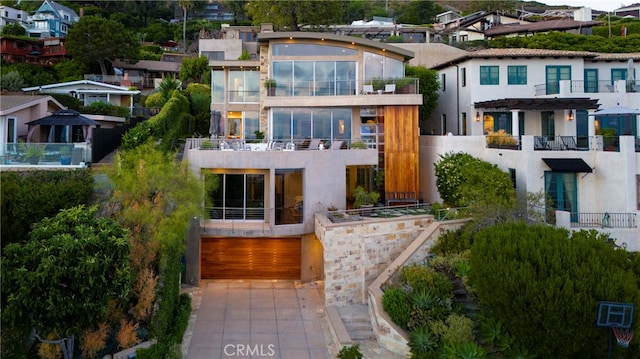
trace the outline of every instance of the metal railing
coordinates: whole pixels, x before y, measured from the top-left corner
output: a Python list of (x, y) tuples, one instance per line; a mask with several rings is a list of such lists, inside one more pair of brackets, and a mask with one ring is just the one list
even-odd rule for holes
[[(585, 151), (592, 150), (610, 152), (620, 152), (620, 136), (599, 136), (534, 136), (534, 151)], [(640, 152), (640, 140), (636, 139), (636, 144), (635, 148), (636, 152)]]
[(573, 212), (570, 214), (571, 218), (571, 227), (590, 228), (636, 228), (637, 226), (635, 213), (612, 213), (608, 212), (600, 213), (587, 213), (583, 212), (575, 213)]
[(396, 79), (378, 79), (362, 80), (358, 81), (354, 80), (316, 81), (280, 81), (276, 82), (275, 87), (267, 91), (267, 96), (282, 96), (286, 97), (299, 96), (336, 96), (369, 95), (419, 94), (419, 79), (415, 78), (398, 78)]

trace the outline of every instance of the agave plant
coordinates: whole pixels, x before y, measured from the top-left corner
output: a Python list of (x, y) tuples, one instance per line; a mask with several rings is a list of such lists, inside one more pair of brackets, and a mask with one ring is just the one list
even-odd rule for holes
[(479, 359), (486, 358), (486, 351), (475, 342), (465, 342), (455, 346), (456, 352), (456, 358), (461, 359)]
[(433, 355), (436, 351), (439, 345), (439, 341), (436, 335), (430, 332), (428, 328), (424, 327), (420, 327), (410, 333), (409, 346), (414, 357), (419, 358), (424, 358)]

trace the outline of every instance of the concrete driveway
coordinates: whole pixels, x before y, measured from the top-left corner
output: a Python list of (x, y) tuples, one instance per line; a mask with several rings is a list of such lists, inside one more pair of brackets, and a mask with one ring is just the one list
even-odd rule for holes
[(212, 280), (201, 282), (200, 287), (191, 289), (193, 313), (183, 341), (183, 355), (188, 359), (265, 358), (294, 359), (321, 359), (330, 358), (330, 354), (335, 352), (330, 337), (324, 311), (323, 288), (322, 282), (305, 284), (295, 281), (269, 280)]

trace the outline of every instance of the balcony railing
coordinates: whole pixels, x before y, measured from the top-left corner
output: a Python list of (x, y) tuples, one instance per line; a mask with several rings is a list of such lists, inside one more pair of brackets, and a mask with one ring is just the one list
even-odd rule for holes
[[(378, 207), (351, 209), (346, 210), (326, 211), (325, 213), (328, 219), (333, 223), (338, 223), (359, 221), (382, 218), (395, 218), (407, 216), (426, 215), (433, 215), (430, 203), (421, 203), (417, 204), (398, 206)], [(449, 208), (447, 214), (443, 213), (438, 213), (437, 220), (443, 220), (456, 218)]]
[(635, 213), (611, 213), (607, 212), (603, 213), (587, 213), (583, 212), (577, 213), (570, 213), (571, 219), (571, 226), (581, 228), (636, 228), (637, 226)]
[(276, 82), (275, 88), (268, 89), (267, 96), (282, 96), (286, 97), (299, 96), (340, 96), (363, 95), (379, 95), (386, 94), (390, 95), (399, 94), (419, 94), (419, 79), (415, 78), (401, 78), (397, 79), (376, 79), (360, 81), (352, 80), (322, 81), (308, 81)]
[[(203, 138), (189, 138), (185, 144), (185, 149), (189, 150), (194, 149), (202, 150), (225, 151), (289, 151), (308, 150), (327, 149), (342, 150), (347, 149), (360, 148), (353, 144), (360, 141), (345, 139), (330, 139), (326, 138), (304, 139), (299, 139), (280, 141), (253, 140), (247, 140), (228, 138), (219, 138), (215, 139)], [(367, 148), (376, 148), (376, 144), (366, 144)]]
[(502, 149), (521, 150), (520, 136), (515, 136), (500, 134), (490, 134), (486, 136), (487, 147), (490, 148)]
[(0, 165), (7, 166), (53, 166), (76, 165), (87, 164), (91, 162), (91, 148), (89, 144), (83, 143), (77, 143), (73, 144), (65, 143), (6, 143), (0, 145)]
[[(596, 136), (592, 137), (586, 136), (534, 136), (534, 151), (584, 151), (593, 150), (609, 152), (620, 152), (620, 136)], [(640, 140), (636, 139), (636, 152), (640, 152)]]

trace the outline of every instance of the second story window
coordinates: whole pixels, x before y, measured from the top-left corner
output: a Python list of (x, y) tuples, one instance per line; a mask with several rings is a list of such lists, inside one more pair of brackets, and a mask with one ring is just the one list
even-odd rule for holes
[(480, 85), (499, 85), (499, 66), (480, 66)]
[(527, 66), (508, 66), (508, 85), (527, 85)]
[(622, 69), (615, 68), (611, 69), (611, 79), (613, 85), (617, 80), (626, 80), (627, 78), (627, 69)]

